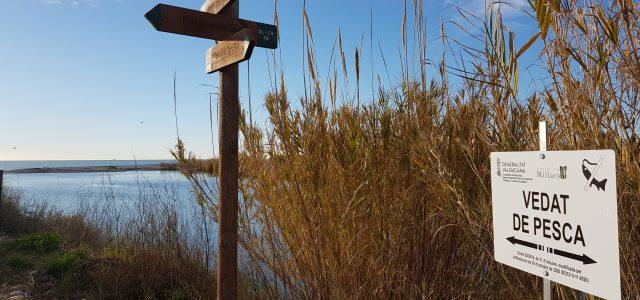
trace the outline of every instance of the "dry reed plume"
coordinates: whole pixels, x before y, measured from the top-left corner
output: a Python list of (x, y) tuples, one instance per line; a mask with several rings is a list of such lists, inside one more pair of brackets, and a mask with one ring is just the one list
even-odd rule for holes
[[(496, 263), (493, 258), (489, 153), (493, 151), (516, 151), (537, 150), (537, 123), (543, 118), (549, 122), (550, 150), (595, 149), (615, 149), (617, 160), (620, 243), (623, 297), (640, 298), (640, 181), (638, 104), (640, 89), (640, 6), (630, 0), (605, 1), (537, 0), (527, 9), (540, 31), (520, 45), (515, 44), (515, 34), (504, 27), (499, 7), (489, 5), (484, 18), (475, 18), (460, 8), (460, 16), (478, 29), (467, 34), (478, 43), (469, 45), (447, 35), (443, 24), (442, 45), (453, 55), (444, 55), (431, 74), (427, 74), (425, 26), (419, 21), (412, 32), (419, 43), (420, 61), (411, 66), (407, 52), (409, 36), (403, 35), (402, 82), (393, 90), (378, 89), (376, 98), (361, 102), (359, 89), (361, 53), (357, 48), (354, 56), (356, 86), (344, 85), (340, 106), (338, 67), (346, 76), (348, 61), (340, 33), (337, 38), (341, 67), (333, 64), (324, 94), (315, 58), (309, 16), (304, 11), (306, 75), (311, 87), (294, 110), (283, 79), (265, 98), (270, 125), (263, 129), (243, 120), (242, 135), (241, 184), (240, 236), (245, 260), (244, 275), (253, 284), (244, 296), (275, 298), (424, 298), (428, 299), (479, 298), (516, 299), (541, 296), (541, 279)], [(519, 87), (519, 57), (539, 44), (540, 85), (523, 97)], [(211, 212), (216, 212), (217, 196), (214, 189), (202, 188), (210, 179), (186, 172)], [(423, 20), (422, 2), (406, 3), (401, 32), (408, 32), (407, 14), (412, 6), (417, 20)], [(575, 298), (577, 292), (557, 285), (554, 292), (558, 299)], [(176, 151), (178, 158), (185, 157), (182, 143)], [(356, 89), (356, 97), (350, 96), (350, 88)], [(467, 26), (451, 21), (450, 26)]]

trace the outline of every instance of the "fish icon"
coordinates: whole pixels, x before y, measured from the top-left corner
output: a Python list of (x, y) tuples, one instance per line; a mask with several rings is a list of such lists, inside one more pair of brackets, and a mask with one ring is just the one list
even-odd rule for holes
[[(606, 184), (608, 179), (597, 180), (595, 177), (600, 167), (600, 163), (603, 162), (601, 158), (598, 163), (593, 163), (587, 160), (588, 159), (583, 159), (582, 166), (582, 170), (583, 174), (588, 181), (585, 187), (585, 191), (588, 187), (595, 186), (599, 190), (605, 191)], [(593, 173), (589, 168), (589, 166), (595, 166)]]

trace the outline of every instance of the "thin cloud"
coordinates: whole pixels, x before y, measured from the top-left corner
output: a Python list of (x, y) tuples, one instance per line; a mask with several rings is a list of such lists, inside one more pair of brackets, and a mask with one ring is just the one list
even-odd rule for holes
[(481, 17), (491, 10), (500, 12), (504, 19), (517, 19), (526, 15), (525, 11), (530, 10), (530, 6), (527, 0), (445, 0), (444, 2), (445, 6), (450, 5), (462, 8), (476, 16)]
[[(504, 23), (502, 24), (511, 30), (526, 30), (531, 28), (531, 17), (527, 14), (534, 14), (528, 0), (444, 0), (442, 3), (444, 9), (441, 16), (444, 20), (453, 21), (464, 26), (469, 25), (468, 14), (472, 15), (482, 20), (489, 12), (493, 11), (494, 13), (499, 11)], [(466, 29), (473, 33), (479, 33), (479, 29), (472, 26)], [(459, 8), (464, 11), (466, 17), (462, 16), (460, 11), (454, 8)], [(454, 31), (457, 31), (456, 27), (453, 25)]]
[[(97, 7), (103, 2), (108, 0), (53, 0), (40, 0), (41, 3), (51, 5), (64, 5), (64, 4), (72, 6), (87, 5), (91, 7)], [(124, 2), (127, 0), (109, 0), (107, 1), (118, 2)]]

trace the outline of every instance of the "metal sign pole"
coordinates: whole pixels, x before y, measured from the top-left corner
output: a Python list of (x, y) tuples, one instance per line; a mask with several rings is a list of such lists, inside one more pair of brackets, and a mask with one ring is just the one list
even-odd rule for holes
[[(547, 144), (546, 121), (542, 121), (540, 122), (539, 123), (539, 145), (540, 151), (547, 151)], [(543, 278), (543, 288), (544, 300), (551, 300), (552, 298), (552, 284), (550, 280), (545, 278)]]

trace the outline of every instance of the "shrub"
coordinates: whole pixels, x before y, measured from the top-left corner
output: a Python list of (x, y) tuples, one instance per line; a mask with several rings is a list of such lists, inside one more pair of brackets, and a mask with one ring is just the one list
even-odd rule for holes
[(19, 270), (23, 270), (29, 268), (33, 266), (33, 264), (29, 258), (21, 254), (15, 253), (8, 256), (6, 262), (7, 266), (8, 266), (13, 269)]
[(61, 244), (61, 240), (59, 236), (53, 233), (39, 233), (35, 234), (29, 234), (21, 236), (8, 246), (15, 250), (30, 251), (41, 253), (46, 253), (56, 251), (58, 250)]
[(5, 184), (3, 187), (3, 194), (2, 205), (0, 208), (0, 230), (6, 233), (17, 234), (35, 232), (41, 225), (41, 217), (47, 214), (47, 205), (28, 203), (31, 210), (27, 211), (23, 208), (28, 204), (24, 203), (21, 192), (10, 187)]
[(71, 269), (79, 265), (82, 260), (86, 258), (86, 252), (80, 251), (69, 252), (63, 253), (53, 258), (47, 265), (47, 271), (53, 274), (60, 275), (65, 273)]

